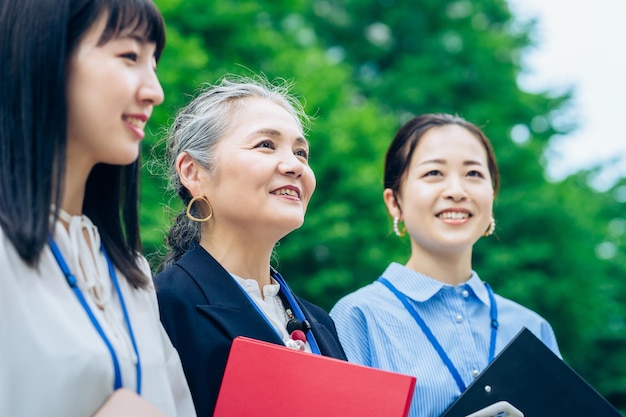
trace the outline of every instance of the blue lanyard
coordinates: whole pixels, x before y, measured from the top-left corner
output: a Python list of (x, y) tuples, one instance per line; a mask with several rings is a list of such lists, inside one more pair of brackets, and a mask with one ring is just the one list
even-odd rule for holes
[[(109, 350), (112, 359), (114, 370), (114, 380), (113, 391), (122, 387), (122, 380), (119, 362), (115, 351), (111, 343), (91, 310), (77, 284), (77, 280), (68, 267), (58, 247), (51, 236), (48, 239), (51, 250), (69, 285), (74, 292), (81, 305), (90, 319), (94, 327)], [(137, 384), (136, 390), (137, 394), (141, 394), (141, 367), (139, 354), (134, 335), (125, 303), (112, 262), (110, 260), (103, 245), (102, 244), (101, 249), (107, 262), (110, 276), (118, 296), (133, 348), (137, 359), (136, 368), (136, 372), (137, 376), (136, 380)]]
[[(289, 303), (295, 317), (303, 322), (307, 320), (297, 301), (295, 297), (290, 289), (287, 285), (283, 277), (276, 271), (272, 269), (272, 275), (275, 280), (279, 283), (280, 287), (280, 291), (284, 294), (286, 298)], [(312, 332), (310, 327), (306, 332), (306, 337), (309, 344), (311, 348), (312, 353), (317, 354), (321, 354), (319, 347)]]
[[(461, 377), (459, 372), (450, 359), (443, 348), (418, 312), (410, 303), (407, 297), (395, 288), (387, 279), (381, 277), (377, 280), (387, 287), (403, 304), (407, 311), (411, 314), (441, 358), (444, 363), (455, 380), (459, 388), (461, 393), (466, 390), (466, 386)], [(490, 343), (488, 357), (488, 364), (493, 361), (495, 354), (496, 337), (498, 328), (497, 313), (497, 307), (495, 297), (492, 290), (486, 282), (485, 284), (490, 300), (490, 328), (491, 326)]]
[[(295, 317), (304, 322), (306, 319), (303, 312), (295, 301), (295, 298), (292, 294), (286, 283), (280, 274), (272, 268), (271, 272), (272, 276), (279, 284), (281, 292), (285, 295)], [(277, 335), (281, 340), (282, 337), (257, 304), (244, 288), (240, 284), (240, 287), (245, 295), (248, 299), (253, 307), (265, 321), (268, 325)], [(306, 333), (307, 341), (309, 344), (312, 353), (317, 354), (322, 354), (310, 328)]]

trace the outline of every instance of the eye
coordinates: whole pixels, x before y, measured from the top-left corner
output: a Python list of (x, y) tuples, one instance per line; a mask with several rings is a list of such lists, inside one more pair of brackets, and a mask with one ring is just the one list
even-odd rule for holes
[(255, 148), (262, 148), (271, 149), (275, 149), (275, 147), (274, 143), (270, 140), (264, 140), (255, 145)]
[(299, 149), (294, 152), (294, 153), (296, 156), (301, 158), (305, 160), (308, 160), (309, 156), (309, 154), (307, 150), (305, 149)]
[(442, 172), (438, 170), (431, 170), (427, 172), (422, 176), (426, 177), (433, 176), (441, 176), (442, 174)]
[(473, 177), (484, 178), (484, 176), (482, 172), (473, 170), (467, 173), (468, 176)]
[(120, 55), (123, 58), (133, 62), (137, 62), (138, 58), (138, 54), (134, 52), (128, 52)]

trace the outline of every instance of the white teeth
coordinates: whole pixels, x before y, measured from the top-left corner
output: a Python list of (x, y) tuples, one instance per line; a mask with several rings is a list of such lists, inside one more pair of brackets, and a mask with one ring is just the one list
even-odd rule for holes
[(143, 129), (145, 125), (145, 122), (137, 118), (127, 116), (123, 119), (127, 122), (140, 129)]
[(469, 217), (469, 214), (465, 212), (443, 212), (445, 213), (441, 213), (438, 217), (445, 219), (464, 219)]
[(282, 195), (288, 195), (293, 197), (298, 198), (298, 195), (296, 191), (291, 189), (281, 189), (274, 191), (273, 194)]

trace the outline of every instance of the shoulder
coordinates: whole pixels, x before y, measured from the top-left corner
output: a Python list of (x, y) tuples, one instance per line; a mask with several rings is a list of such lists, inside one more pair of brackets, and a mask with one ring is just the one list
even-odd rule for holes
[(136, 260), (135, 262), (139, 270), (146, 276), (149, 281), (149, 288), (153, 290), (152, 271), (149, 263), (147, 259), (144, 255), (140, 253), (136, 253)]
[(334, 321), (326, 311), (320, 307), (299, 297), (298, 301), (301, 305), (304, 311), (305, 315), (311, 322), (313, 332), (317, 340), (320, 350), (323, 355), (343, 360), (347, 360), (346, 355), (341, 345)]
[(153, 279), (156, 287), (158, 291), (171, 288), (172, 286), (176, 286), (177, 282), (189, 278), (189, 274), (182, 268), (178, 264), (174, 264), (166, 268), (162, 271), (156, 274)]
[(201, 258), (202, 252), (194, 247), (186, 252), (177, 262), (165, 268), (154, 276), (154, 282), (158, 293), (173, 291), (180, 291), (191, 285), (196, 289), (193, 276), (197, 274), (201, 275), (207, 268), (207, 260)]
[(298, 301), (301, 305), (304, 311), (306, 317), (310, 320), (312, 319), (312, 325), (316, 323), (320, 324), (331, 331), (333, 334), (334, 338), (336, 338), (336, 329), (335, 324), (333, 320), (327, 311), (320, 307), (310, 302), (299, 297), (297, 297)]
[(0, 265), (4, 266), (13, 256), (17, 256), (17, 252), (15, 248), (12, 243), (6, 235), (1, 226), (0, 228)]
[(318, 320), (326, 320), (326, 319), (330, 320), (330, 317), (327, 311), (320, 307), (298, 296), (298, 300), (307, 311), (310, 314)]
[(189, 273), (177, 263), (156, 274), (153, 279), (159, 303), (170, 303), (190, 296), (198, 292), (198, 287), (195, 281)]
[(1, 266), (4, 272), (6, 267), (8, 263), (8, 259), (13, 255), (9, 252), (16, 252), (12, 244), (5, 235), (4, 230), (0, 226), (0, 268)]
[(358, 289), (353, 292), (346, 295), (339, 299), (331, 311), (331, 317), (341, 312), (356, 311), (367, 311), (380, 305), (381, 300), (385, 298), (384, 286), (375, 281), (367, 285)]
[(560, 356), (558, 346), (553, 328), (546, 319), (536, 312), (514, 301), (496, 294), (496, 301), (498, 305), (498, 319), (501, 325), (500, 327), (511, 339), (523, 327), (527, 328), (547, 345), (551, 349)]
[(499, 295), (495, 294), (496, 301), (498, 306), (498, 313), (503, 316), (508, 317), (516, 317), (520, 320), (526, 320), (535, 322), (546, 322), (546, 320), (540, 315), (534, 311), (512, 300)]
[(13, 244), (6, 235), (0, 226), (0, 270), (3, 272), (0, 275), (0, 281), (7, 281), (20, 282), (26, 275), (35, 276), (40, 276), (43, 272), (54, 266), (45, 255), (45, 248), (41, 255), (38, 266), (33, 268), (23, 261)]
[(401, 304), (396, 302), (393, 295), (379, 282), (373, 282), (341, 298), (333, 307), (329, 313), (332, 318), (340, 333), (353, 332), (357, 330), (364, 331), (371, 326), (378, 327), (384, 322), (389, 315), (389, 310), (394, 310), (402, 306)]

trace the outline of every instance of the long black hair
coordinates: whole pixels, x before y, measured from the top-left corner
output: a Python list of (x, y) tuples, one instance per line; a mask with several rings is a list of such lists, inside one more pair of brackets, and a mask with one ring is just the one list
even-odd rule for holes
[[(51, 217), (51, 206), (58, 207), (63, 195), (67, 129), (67, 75), (70, 58), (85, 34), (104, 12), (107, 16), (107, 22), (100, 39), (100, 45), (126, 30), (142, 32), (149, 41), (156, 43), (157, 60), (165, 44), (165, 30), (161, 15), (151, 0), (22, 0), (0, 2), (0, 38), (3, 44), (0, 50), (0, 162), (0, 226), (24, 262), (31, 266), (36, 267), (58, 214), (56, 210)], [(143, 287), (149, 282), (138, 266), (138, 254), (141, 250), (138, 216), (138, 182), (139, 160), (127, 166), (100, 164), (94, 167), (87, 180), (83, 211), (99, 229), (103, 243), (116, 267), (121, 270), (134, 287)]]

